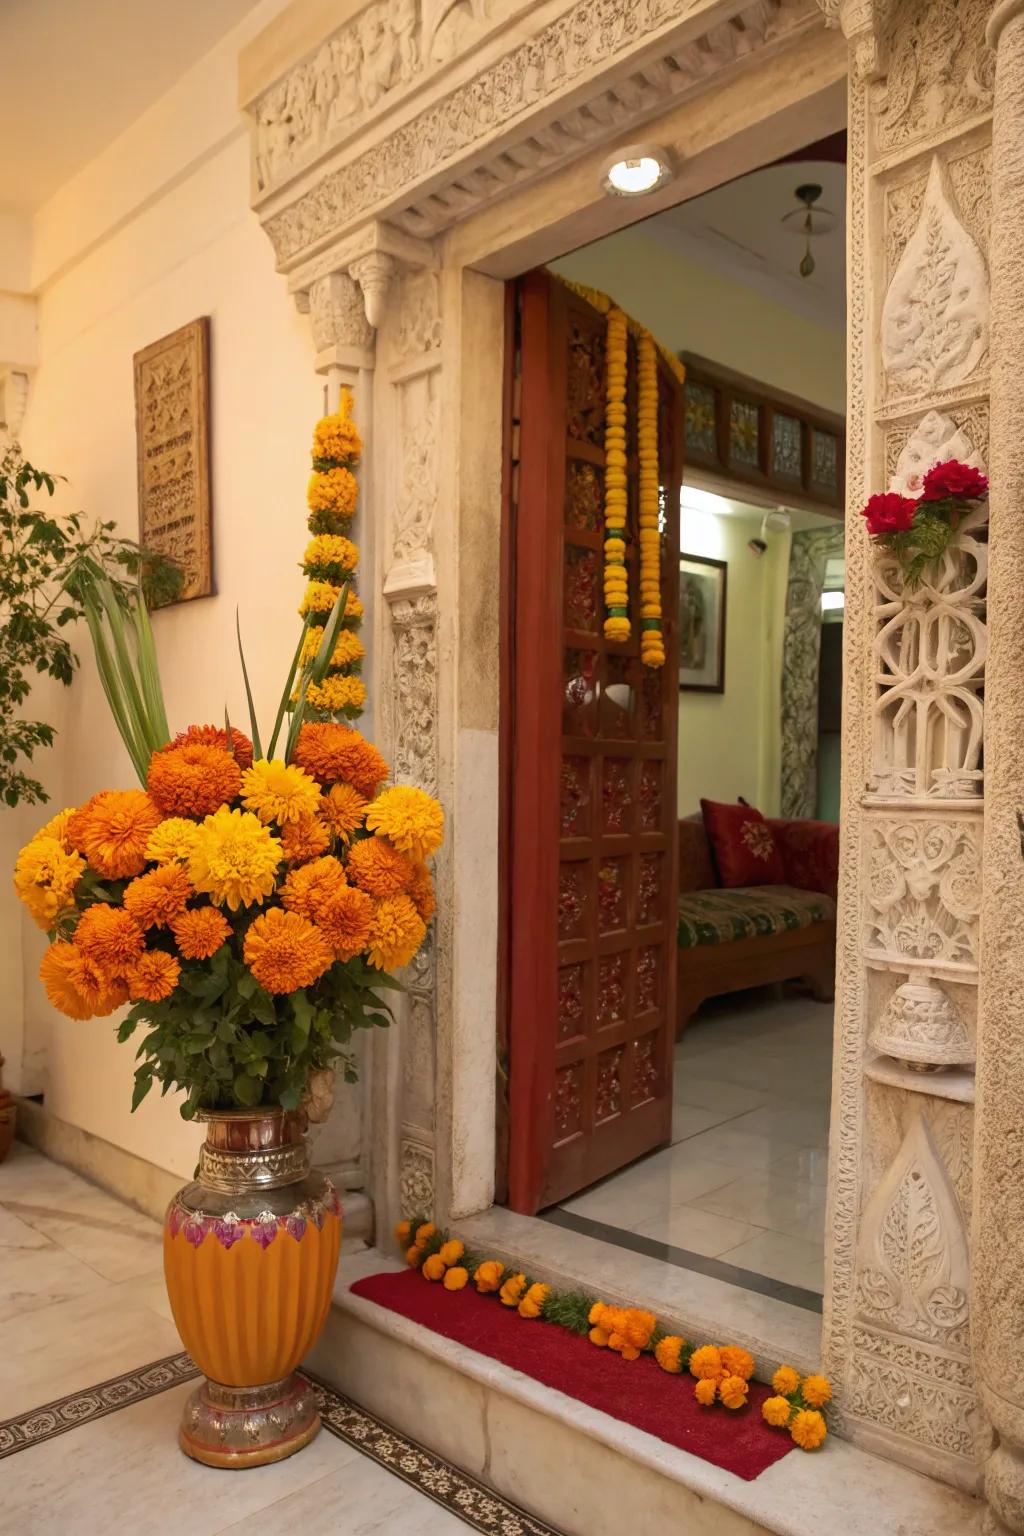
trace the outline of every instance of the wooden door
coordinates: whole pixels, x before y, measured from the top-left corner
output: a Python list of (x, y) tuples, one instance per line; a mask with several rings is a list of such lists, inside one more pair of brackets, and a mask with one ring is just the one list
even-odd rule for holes
[[(659, 464), (664, 492), (662, 587), (667, 665), (653, 671), (640, 663), (638, 630), (627, 644), (604, 641), (602, 569), (605, 369), (605, 317), (543, 271), (518, 281), (510, 507), (509, 735), (507, 939), (508, 944), (509, 1204), (528, 1214), (564, 1198), (669, 1139), (672, 1107), (677, 861), (676, 804), (678, 517), (682, 451), (682, 389), (664, 363), (659, 370)], [(639, 614), (636, 531), (635, 410), (630, 408), (629, 612)], [(636, 357), (631, 340), (628, 399), (635, 404)]]

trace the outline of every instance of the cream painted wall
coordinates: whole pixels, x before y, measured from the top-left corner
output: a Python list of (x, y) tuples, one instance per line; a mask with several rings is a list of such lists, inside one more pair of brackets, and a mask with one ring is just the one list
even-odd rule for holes
[[(234, 110), (235, 60), (249, 24), (222, 45), (213, 73), (210, 59), (88, 170), (87, 181), (118, 219), (99, 237), (90, 225), (84, 248), (74, 249), (82, 189), (68, 189), (41, 212), (50, 278), (39, 293), (39, 362), (22, 439), (29, 458), (68, 478), (61, 505), (116, 519), (127, 535), (138, 533), (132, 353), (198, 315), (211, 316), (212, 491), (216, 595), (156, 614), (154, 624), (172, 729), (200, 721), (247, 720), (234, 637), (236, 604), (240, 611), (250, 672), (264, 717), (276, 702), (297, 633), (309, 434), (322, 400), (306, 320), (297, 313), (274, 269), (272, 250), (248, 206), (248, 155), (244, 129)], [(184, 1177), (194, 1166), (198, 1129), (181, 1122), (175, 1101), (153, 1095), (130, 1116), (133, 1048), (116, 1045), (111, 1020), (72, 1023), (51, 1011), (35, 976), (45, 937), (23, 922), (25, 1050), (46, 1046), (45, 1103), (57, 1115)], [(45, 768), (56, 806), (80, 802), (101, 787), (132, 785), (132, 771), (109, 718), (83, 635), (77, 637), (84, 668), (73, 689), (57, 701), (60, 736)], [(210, 138), (185, 169), (169, 164), (165, 134), (178, 122), (190, 134), (199, 115), (210, 120)], [(0, 827), (0, 859), (10, 868), (25, 821), (5, 815)], [(0, 978), (13, 988), (21, 964), (9, 945)], [(146, 195), (139, 169), (149, 162), (167, 176)], [(135, 207), (124, 212), (125, 165), (133, 167)], [(0, 1039), (16, 1037), (15, 1007)], [(271, 4), (253, 15), (264, 22), (279, 7)], [(221, 92), (216, 122), (209, 90)]]

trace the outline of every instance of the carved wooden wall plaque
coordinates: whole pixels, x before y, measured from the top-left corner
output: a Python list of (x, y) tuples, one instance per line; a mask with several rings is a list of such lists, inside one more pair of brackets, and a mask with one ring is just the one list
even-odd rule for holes
[(209, 595), (213, 590), (209, 457), (209, 317), (200, 317), (134, 355), (140, 543), (177, 560), (185, 577), (178, 601)]

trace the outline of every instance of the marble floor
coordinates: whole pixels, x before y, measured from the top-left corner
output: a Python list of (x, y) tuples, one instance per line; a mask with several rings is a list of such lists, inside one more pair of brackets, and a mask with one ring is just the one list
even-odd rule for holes
[(735, 1271), (740, 1285), (745, 1274), (762, 1277), (804, 1294), (803, 1304), (814, 1306), (822, 1289), (833, 1004), (762, 990), (713, 1001), (699, 1012), (676, 1047), (672, 1145), (642, 1159), (564, 1204), (560, 1211), (600, 1224), (605, 1239), (624, 1233), (673, 1252), (674, 1262), (713, 1260)]
[[(0, 1531), (36, 1536), (96, 1536), (129, 1523), (134, 1536), (208, 1536), (251, 1529), (255, 1520), (310, 1536), (407, 1536), (426, 1531), (438, 1536), (481, 1530), (548, 1536), (549, 1530), (341, 1399), (334, 1398), (336, 1433), (324, 1430), (307, 1449), (280, 1464), (231, 1474), (190, 1462), (176, 1447), (177, 1424), (194, 1381), (178, 1379), (190, 1367), (171, 1317), (163, 1285), (160, 1227), (73, 1173), (16, 1143), (0, 1174)], [(141, 1367), (172, 1357), (168, 1388), (146, 1396)], [(45, 1438), (46, 1416), (33, 1411), (63, 1399), (60, 1432)], [(96, 1414), (97, 1386), (124, 1375), (109, 1397), (115, 1410)], [(344, 1439), (345, 1425), (367, 1453)], [(121, 1396), (135, 1392), (139, 1397), (120, 1408)], [(465, 1520), (446, 1506), (471, 1511)]]

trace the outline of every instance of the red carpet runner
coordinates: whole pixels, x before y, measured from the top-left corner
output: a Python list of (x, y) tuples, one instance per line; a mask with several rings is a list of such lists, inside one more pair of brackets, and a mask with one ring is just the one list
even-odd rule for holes
[(352, 1292), (534, 1378), (540, 1382), (749, 1481), (794, 1448), (788, 1434), (768, 1428), (761, 1419), (760, 1408), (770, 1389), (752, 1382), (748, 1407), (734, 1412), (718, 1406), (705, 1410), (694, 1399), (692, 1379), (669, 1376), (647, 1355), (629, 1363), (550, 1323), (524, 1320), (493, 1297), (483, 1297), (470, 1287), (458, 1293), (446, 1292), (441, 1284), (427, 1282), (414, 1270), (373, 1275), (351, 1285)]

